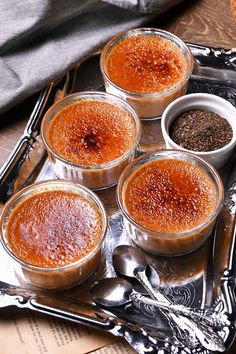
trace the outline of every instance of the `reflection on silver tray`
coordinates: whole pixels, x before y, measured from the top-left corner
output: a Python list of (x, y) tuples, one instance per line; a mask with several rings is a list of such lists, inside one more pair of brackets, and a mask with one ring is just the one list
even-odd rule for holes
[[(104, 191), (97, 192), (106, 207), (109, 217), (110, 233), (104, 245), (104, 259), (98, 271), (83, 285), (56, 295), (51, 295), (34, 289), (30, 290), (16, 289), (14, 285), (23, 285), (16, 277), (12, 267), (6, 260), (7, 256), (0, 249), (0, 266), (4, 271), (1, 280), (13, 284), (8, 289), (0, 290), (0, 298), (7, 294), (4, 298), (7, 303), (29, 308), (48, 313), (47, 306), (51, 306), (52, 298), (54, 307), (61, 308), (61, 318), (66, 311), (72, 311), (76, 316), (69, 315), (71, 320), (109, 331), (114, 334), (125, 337), (138, 353), (211, 353), (200, 348), (190, 351), (186, 348), (176, 348), (172, 346), (171, 332), (164, 318), (150, 315), (148, 321), (132, 308), (127, 311), (123, 308), (110, 313), (94, 305), (88, 290), (91, 285), (99, 278), (116, 276), (112, 263), (112, 254), (115, 247), (121, 244), (131, 244), (124, 229), (122, 217), (117, 208), (115, 200), (115, 187)], [(233, 160), (222, 169), (221, 173), (226, 186), (229, 174), (230, 175), (224, 207), (218, 221), (215, 234), (198, 250), (188, 255), (171, 258), (146, 254), (149, 263), (158, 271), (161, 281), (161, 290), (173, 302), (191, 307), (200, 308), (212, 306), (215, 301), (222, 300), (225, 307), (225, 311), (231, 315), (232, 326), (224, 329), (221, 333), (227, 349), (235, 337), (234, 320), (235, 303), (234, 290), (234, 278), (236, 273), (234, 261), (235, 251), (236, 173)], [(50, 164), (46, 159), (45, 151), (39, 135), (41, 119), (47, 108), (58, 98), (73, 92), (85, 90), (104, 90), (98, 63), (99, 55), (94, 55), (83, 62), (67, 74), (59, 83), (52, 85), (40, 94), (38, 101), (22, 138), (19, 142), (12, 156), (4, 166), (0, 175), (0, 203), (4, 204), (11, 194), (36, 180), (48, 179), (53, 177)], [(191, 79), (188, 92), (207, 92), (219, 95), (236, 105), (236, 83), (229, 80), (220, 81), (218, 77), (227, 77), (227, 70), (232, 68), (226, 63), (232, 58), (226, 55), (225, 64), (225, 69), (219, 69), (221, 74), (212, 79), (199, 76), (200, 70), (196, 69)], [(140, 153), (147, 150), (157, 148), (163, 148), (164, 144), (161, 135), (160, 120), (145, 122), (142, 140), (139, 149)], [(209, 49), (192, 45), (191, 49), (197, 56), (199, 62), (201, 62), (201, 55), (207, 57), (207, 64), (210, 66), (212, 53)], [(147, 333), (133, 323), (147, 328)], [(58, 317), (58, 312), (50, 312)], [(214, 64), (211, 69), (213, 72)]]

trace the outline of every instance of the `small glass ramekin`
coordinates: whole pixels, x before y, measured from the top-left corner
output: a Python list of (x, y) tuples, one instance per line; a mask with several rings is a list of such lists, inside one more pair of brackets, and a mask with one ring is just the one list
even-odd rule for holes
[[(92, 192), (88, 189), (78, 184), (69, 181), (49, 180), (42, 182), (36, 183), (23, 189), (14, 195), (8, 202), (3, 209), (0, 221), (1, 233), (1, 242), (4, 248), (13, 261), (14, 261), (16, 273), (25, 281), (34, 286), (49, 289), (63, 289), (71, 287), (81, 283), (89, 277), (98, 267), (101, 261), (102, 247), (103, 242), (108, 230), (106, 213), (100, 199)], [(7, 229), (7, 225), (9, 218), (17, 207), (25, 200), (36, 194), (52, 190), (72, 192), (81, 196), (88, 200), (96, 209), (101, 219), (102, 228), (100, 237), (97, 243), (91, 251), (84, 257), (72, 263), (63, 266), (53, 267), (46, 267), (36, 266), (28, 263), (19, 258), (14, 254), (8, 241)]]
[[(141, 135), (141, 123), (135, 112), (126, 102), (119, 98), (106, 93), (93, 91), (83, 91), (65, 97), (53, 105), (46, 113), (43, 119), (41, 129), (42, 139), (47, 150), (49, 158), (52, 164), (54, 174), (56, 178), (74, 181), (94, 190), (104, 189), (115, 185), (118, 181), (120, 175), (125, 167), (133, 160)], [(83, 165), (69, 161), (54, 151), (48, 135), (50, 122), (63, 108), (79, 101), (101, 101), (113, 104), (120, 108), (121, 108), (128, 112), (134, 124), (135, 131), (136, 133), (131, 146), (123, 155), (116, 159), (103, 164), (93, 165)]]
[[(137, 28), (120, 33), (111, 39), (105, 46), (102, 51), (100, 61), (100, 69), (104, 79), (106, 91), (126, 100), (134, 109), (141, 119), (153, 119), (160, 118), (165, 108), (175, 99), (185, 94), (188, 86), (188, 82), (193, 70), (194, 61), (190, 50), (182, 40), (173, 34), (163, 30), (152, 28)], [(106, 67), (107, 60), (110, 53), (115, 46), (127, 38), (134, 37), (137, 36), (157, 36), (169, 41), (176, 45), (179, 50), (183, 53), (186, 61), (186, 74), (182, 80), (172, 87), (167, 89), (162, 92), (146, 93), (140, 93), (127, 90), (115, 84), (109, 77)]]
[[(156, 152), (152, 152), (141, 156), (134, 160), (123, 172), (118, 182), (117, 195), (118, 204), (124, 218), (124, 224), (127, 231), (132, 240), (139, 246), (150, 253), (168, 256), (181, 255), (189, 253), (195, 250), (201, 246), (211, 234), (216, 220), (223, 203), (224, 192), (222, 182), (220, 177), (216, 170), (209, 164), (200, 158), (191, 153), (178, 151), (179, 150), (161, 150)], [(171, 232), (157, 232), (146, 228), (139, 224), (130, 216), (125, 203), (125, 192), (127, 184), (132, 175), (140, 168), (149, 163), (161, 159), (172, 159), (186, 161), (191, 163), (203, 170), (213, 183), (216, 195), (216, 202), (214, 207), (207, 220), (191, 229), (177, 233)]]

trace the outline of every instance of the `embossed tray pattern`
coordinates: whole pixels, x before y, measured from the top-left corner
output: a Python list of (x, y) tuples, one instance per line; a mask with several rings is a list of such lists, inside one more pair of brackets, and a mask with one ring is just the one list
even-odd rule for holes
[[(200, 249), (190, 254), (179, 257), (171, 257), (155, 256), (145, 253), (149, 263), (159, 272), (162, 292), (171, 300), (176, 303), (192, 307), (203, 308), (210, 306), (216, 301), (221, 299), (225, 307), (225, 311), (231, 315), (232, 326), (223, 330), (221, 334), (227, 349), (235, 337), (235, 302), (234, 291), (235, 273), (235, 231), (236, 171), (234, 167), (235, 155), (220, 171), (226, 188), (225, 204), (221, 213), (214, 233), (211, 237)], [(112, 265), (112, 254), (115, 247), (121, 244), (132, 244), (125, 231), (121, 214), (117, 208), (115, 195), (117, 189), (113, 187), (106, 190), (97, 192), (104, 204), (109, 217), (110, 232), (104, 244), (103, 251), (104, 257), (100, 268), (85, 284), (63, 292), (63, 298), (69, 299), (75, 304), (87, 303), (90, 307), (91, 313), (83, 323), (101, 328), (98, 324), (92, 323), (91, 318), (120, 318), (124, 320), (120, 326), (125, 328), (125, 323), (135, 323), (149, 329), (148, 336), (139, 329), (136, 334), (132, 331), (133, 339), (128, 341), (139, 353), (211, 353), (200, 348), (191, 351), (186, 348), (179, 349), (172, 347), (170, 330), (164, 318), (154, 315), (150, 308), (150, 316), (145, 318), (134, 308), (128, 308), (114, 309), (112, 314), (102, 309), (98, 309), (94, 306), (89, 291), (90, 286), (99, 278), (117, 276)], [(47, 108), (57, 99), (73, 92), (89, 90), (104, 91), (103, 82), (99, 68), (99, 55), (95, 55), (88, 58), (71, 71), (59, 82), (52, 85), (41, 93), (31, 118), (33, 128), (25, 134), (25, 140), (18, 143), (20, 147), (5, 165), (0, 174), (0, 201), (3, 205), (13, 192), (34, 181), (53, 178), (50, 162), (46, 158), (45, 152), (39, 135), (41, 119), (35, 119), (35, 115), (41, 117)], [(216, 94), (226, 99), (236, 106), (236, 81), (222, 80), (193, 75), (190, 80), (188, 93), (197, 92), (204, 92)], [(138, 153), (157, 148), (164, 148), (160, 127), (160, 120), (143, 122), (143, 134)], [(19, 286), (28, 287), (15, 274), (12, 265), (6, 266), (6, 254), (0, 262), (0, 266), (4, 266), (4, 273), (1, 280)], [(134, 283), (134, 287), (140, 290), (138, 284)], [(154, 338), (155, 344), (151, 342), (149, 337)], [(127, 335), (114, 333), (123, 336), (127, 339)], [(0, 250), (1, 255), (4, 250)], [(78, 307), (78, 317), (80, 312)]]

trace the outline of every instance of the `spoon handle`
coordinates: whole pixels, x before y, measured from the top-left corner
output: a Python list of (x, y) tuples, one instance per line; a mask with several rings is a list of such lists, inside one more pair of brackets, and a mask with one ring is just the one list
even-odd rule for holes
[(230, 325), (230, 322), (227, 315), (225, 314), (218, 313), (217, 311), (211, 310), (206, 309), (206, 310), (194, 308), (190, 308), (180, 305), (170, 304), (167, 306), (159, 304), (159, 306), (161, 306), (167, 310), (168, 310), (168, 306), (170, 311), (172, 311), (178, 315), (183, 315), (191, 318), (194, 320), (199, 321), (205, 324), (215, 328), (221, 329), (225, 327)]
[(160, 309), (170, 312), (172, 312), (177, 315), (181, 315), (189, 317), (197, 321), (200, 321), (212, 327), (221, 329), (226, 326), (229, 326), (230, 322), (227, 315), (223, 315), (213, 310), (207, 310), (200, 309), (190, 308), (180, 305), (176, 305), (171, 303), (163, 302), (157, 300), (151, 299), (138, 293), (132, 293), (132, 302), (141, 302), (147, 305), (151, 305)]
[(152, 299), (146, 297), (136, 292), (134, 292), (129, 296), (134, 306), (140, 310), (144, 315), (149, 315), (154, 313), (158, 310), (166, 310), (169, 312), (164, 314), (168, 320), (170, 325), (173, 331), (173, 325), (178, 326), (178, 333), (175, 328), (175, 335), (182, 344), (188, 345), (188, 347), (194, 348), (198, 346), (198, 341), (207, 349), (215, 351), (222, 351), (226, 348), (221, 344), (223, 343), (220, 337), (210, 328), (206, 332), (206, 328), (202, 324), (198, 325), (194, 322), (188, 318), (184, 316), (179, 316), (174, 312), (170, 312), (172, 309), (172, 305), (164, 305), (159, 302)]
[[(153, 315), (157, 309), (161, 312), (168, 322), (170, 327), (177, 342), (187, 347), (192, 349), (197, 347), (199, 343), (194, 332), (189, 324), (183, 323), (180, 325), (178, 317), (173, 313), (165, 311), (156, 306), (155, 299), (163, 303), (165, 302), (166, 306), (168, 305), (168, 301), (165, 296), (160, 293), (155, 291), (149, 282), (145, 274), (139, 272), (137, 275), (139, 280), (146, 289), (149, 292), (153, 299), (149, 299), (141, 295), (142, 294), (132, 293), (131, 295), (134, 299), (134, 305), (139, 308), (140, 311), (144, 312), (148, 312), (149, 317), (151, 311)], [(143, 310), (143, 306), (139, 306), (144, 303), (147, 305), (151, 305), (151, 308), (146, 308), (146, 310)]]
[[(172, 312), (170, 312), (168, 317), (170, 325), (172, 320), (180, 329), (188, 327), (187, 328), (189, 332), (194, 339), (194, 335), (198, 339), (202, 346), (209, 350), (221, 352), (225, 350), (225, 346), (223, 341), (219, 334), (213, 331), (212, 327), (210, 325), (206, 326), (199, 320), (190, 319), (180, 314), (176, 315)], [(164, 303), (167, 307), (174, 305), (158, 290), (153, 288), (148, 279), (146, 275), (145, 271), (140, 271), (137, 273), (137, 277), (140, 282), (148, 292), (152, 298), (152, 299), (157, 300)]]
[(146, 275), (145, 271), (141, 271), (137, 273), (137, 277), (140, 282), (143, 286), (148, 292), (152, 299), (153, 299), (168, 305), (171, 302), (159, 291), (155, 290), (149, 281)]

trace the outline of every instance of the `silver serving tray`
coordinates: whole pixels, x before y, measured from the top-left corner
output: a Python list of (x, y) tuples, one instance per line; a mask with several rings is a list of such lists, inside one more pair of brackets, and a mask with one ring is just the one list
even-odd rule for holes
[[(131, 243), (124, 229), (122, 217), (117, 208), (115, 196), (115, 186), (109, 189), (97, 192), (105, 205), (109, 218), (110, 233), (105, 242), (103, 251), (104, 257), (99, 270), (84, 284), (60, 293), (47, 292), (30, 287), (14, 272), (14, 266), (2, 248), (0, 248), (0, 269), (2, 269), (0, 280), (8, 284), (0, 284), (0, 307), (11, 305), (28, 308), (47, 313), (104, 330), (125, 338), (138, 353), (210, 353), (210, 351), (199, 348), (191, 351), (187, 348), (174, 348), (171, 343), (172, 335), (169, 327), (164, 318), (153, 315), (151, 310), (146, 318), (133, 308), (114, 309), (110, 312), (94, 305), (88, 289), (98, 278), (116, 276), (112, 263), (112, 252), (117, 245)], [(205, 308), (222, 299), (224, 310), (230, 315), (231, 325), (220, 332), (228, 349), (235, 337), (235, 312), (236, 306), (234, 293), (236, 269), (235, 260), (236, 167), (234, 155), (231, 160), (220, 170), (226, 189), (225, 203), (212, 236), (201, 248), (191, 254), (179, 257), (170, 257), (156, 256), (146, 253), (149, 263), (159, 272), (162, 292), (175, 303), (198, 308)], [(22, 137), (0, 172), (0, 208), (4, 205), (11, 195), (25, 186), (37, 180), (49, 179), (54, 177), (40, 137), (40, 126), (44, 113), (57, 99), (74, 92), (88, 90), (104, 90), (102, 77), (99, 68), (99, 55), (95, 54), (81, 62), (58, 82), (52, 84), (40, 93), (36, 104)], [(235, 52), (231, 50), (209, 48), (193, 44), (189, 44), (196, 61), (194, 72), (190, 80), (188, 92), (209, 92), (223, 97), (236, 106)], [(160, 120), (143, 122), (143, 135), (138, 153), (152, 149), (164, 147), (160, 127)], [(138, 284), (133, 283), (134, 287), (138, 288)]]

